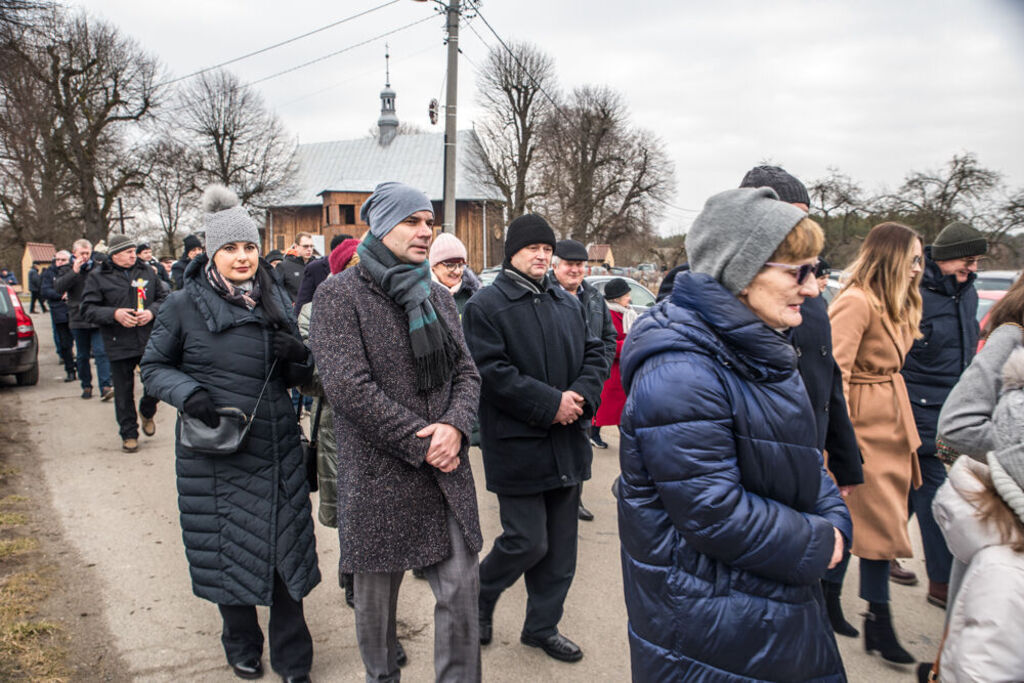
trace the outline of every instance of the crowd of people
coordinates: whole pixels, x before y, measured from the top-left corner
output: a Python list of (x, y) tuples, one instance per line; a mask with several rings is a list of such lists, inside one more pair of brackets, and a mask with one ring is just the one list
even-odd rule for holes
[[(898, 665), (915, 663), (897, 636), (889, 583), (919, 580), (897, 560), (913, 556), (907, 523), (916, 514), (924, 547), (929, 603), (947, 610), (943, 642), (916, 674), (953, 681), (1024, 680), (1024, 655), (1016, 644), (1024, 623), (1024, 284), (1019, 280), (993, 309), (988, 330), (978, 330), (975, 272), (988, 247), (983, 235), (966, 223), (951, 223), (927, 246), (912, 227), (887, 221), (870, 230), (830, 307), (818, 295), (828, 274), (822, 229), (808, 214), (808, 193), (798, 179), (776, 167), (760, 166), (733, 188), (710, 197), (687, 235), (688, 262), (667, 274), (656, 305), (638, 316), (626, 280), (613, 278), (600, 292), (584, 279), (587, 250), (532, 213), (507, 225), (501, 270), (491, 285), (482, 288), (459, 238), (435, 233), (432, 203), (420, 190), (395, 182), (380, 183), (360, 209), (366, 236), (338, 235), (324, 255), (315, 255), (313, 235), (301, 232), (289, 254), (263, 253), (259, 229), (229, 189), (214, 185), (203, 196), (203, 232), (187, 237), (178, 262), (155, 261), (149, 247), (117, 234), (102, 259), (81, 239), (40, 275), (39, 296), (48, 303), (68, 381), (80, 380), (84, 399), (92, 396), (92, 358), (102, 398), (113, 399), (123, 450), (136, 451), (140, 432), (152, 436), (158, 401), (180, 411), (175, 450), (181, 524), (194, 593), (219, 606), (226, 662), (240, 678), (261, 678), (264, 638), (254, 608), (268, 605), (270, 666), (286, 681), (309, 681), (314, 652), (302, 601), (320, 580), (309, 492), (319, 489), (317, 518), (339, 532), (339, 587), (352, 609), (367, 681), (398, 681), (407, 656), (397, 636), (397, 599), (406, 570), (427, 581), (435, 598), (434, 670), (438, 681), (481, 680), (481, 648), (494, 640), (494, 615), (503, 592), (523, 577), (528, 598), (519, 641), (563, 662), (579, 661), (584, 651), (559, 628), (576, 567), (578, 523), (594, 519), (581, 498), (595, 449), (609, 448), (600, 429), (618, 429), (621, 474), (615, 481), (632, 674), (637, 681), (846, 680), (835, 635), (863, 639), (864, 648)], [(497, 497), (501, 530), (485, 555), (469, 447), (482, 449), (485, 487)], [(861, 632), (842, 612), (841, 594), (851, 554), (859, 558), (859, 595), (867, 604)], [(143, 387), (136, 411), (136, 367)], [(299, 418), (310, 415), (308, 441)]]

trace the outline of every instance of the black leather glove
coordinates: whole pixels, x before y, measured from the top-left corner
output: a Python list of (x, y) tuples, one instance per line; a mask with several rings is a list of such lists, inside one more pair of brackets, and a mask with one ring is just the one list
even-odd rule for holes
[(183, 406), (183, 412), (190, 416), (198, 419), (211, 428), (216, 428), (220, 421), (220, 416), (217, 412), (216, 407), (206, 390), (200, 389), (187, 398)]
[(275, 353), (278, 357), (290, 362), (300, 363), (305, 361), (308, 355), (308, 349), (301, 341), (291, 334), (283, 330), (276, 330), (274, 334), (272, 342)]

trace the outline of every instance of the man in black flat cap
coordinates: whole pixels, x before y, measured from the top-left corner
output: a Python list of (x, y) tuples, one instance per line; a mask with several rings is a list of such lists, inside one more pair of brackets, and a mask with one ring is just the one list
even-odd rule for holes
[(545, 278), (556, 242), (553, 230), (541, 216), (529, 214), (517, 218), (508, 226), (503, 267), (493, 284), (477, 293), (467, 304), (462, 317), (467, 343), (481, 376), (480, 429), (487, 489), (497, 494), (503, 531), (480, 566), (480, 643), (491, 641), (493, 611), (500, 594), (524, 575), (529, 600), (520, 642), (543, 649), (550, 657), (571, 663), (583, 657), (580, 647), (558, 632), (564, 601), (575, 574), (580, 483), (590, 477), (592, 451), (582, 422), (593, 417), (608, 369), (600, 339), (590, 334), (580, 301)]
[[(576, 240), (566, 239), (557, 241), (552, 259), (552, 269), (548, 274), (549, 282), (560, 287), (577, 298), (583, 307), (589, 333), (601, 340), (604, 347), (604, 355), (608, 368), (602, 381), (607, 380), (615, 356), (616, 346), (616, 332), (608, 309), (601, 292), (585, 281), (588, 254), (584, 245)], [(593, 447), (607, 449), (608, 445), (601, 439), (599, 428), (588, 426), (588, 434)], [(581, 498), (578, 514), (582, 521), (592, 521), (595, 516), (582, 504), (582, 483), (581, 486)]]

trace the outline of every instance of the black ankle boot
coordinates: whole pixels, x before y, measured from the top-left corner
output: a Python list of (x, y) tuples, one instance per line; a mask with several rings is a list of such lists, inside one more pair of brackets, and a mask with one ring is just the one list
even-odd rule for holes
[(859, 631), (846, 620), (843, 614), (840, 597), (841, 599), (842, 584), (822, 580), (822, 585), (828, 617), (834, 632), (838, 634), (850, 637), (859, 637)]
[(892, 625), (889, 603), (869, 603), (869, 612), (864, 614), (865, 619), (864, 624), (865, 648), (866, 652), (878, 651), (883, 658), (888, 661), (901, 664), (910, 664), (915, 662), (914, 657), (901, 646), (898, 641)]

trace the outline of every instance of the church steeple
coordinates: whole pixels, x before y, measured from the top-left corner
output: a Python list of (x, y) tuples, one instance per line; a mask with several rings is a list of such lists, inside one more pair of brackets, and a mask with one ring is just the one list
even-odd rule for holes
[(396, 94), (390, 85), (389, 62), (389, 51), (386, 43), (386, 83), (384, 89), (380, 92), (381, 104), (381, 114), (378, 120), (379, 134), (379, 144), (387, 147), (397, 134), (399, 122), (395, 110), (395, 102)]

